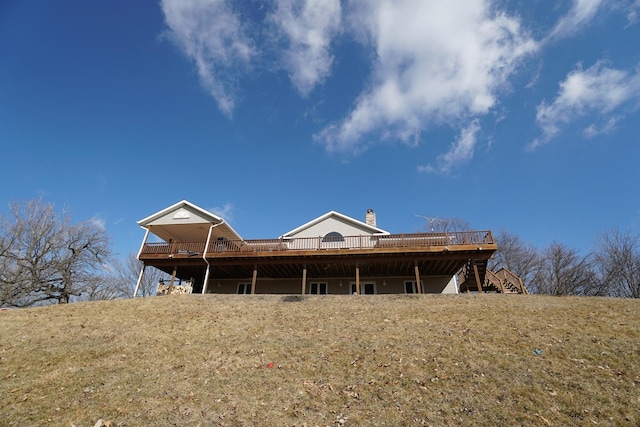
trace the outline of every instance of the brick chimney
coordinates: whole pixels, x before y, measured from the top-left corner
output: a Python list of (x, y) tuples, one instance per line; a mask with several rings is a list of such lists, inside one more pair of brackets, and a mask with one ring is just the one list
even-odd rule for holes
[(376, 216), (373, 210), (374, 209), (368, 209), (366, 213), (365, 220), (366, 224), (371, 226), (376, 227)]

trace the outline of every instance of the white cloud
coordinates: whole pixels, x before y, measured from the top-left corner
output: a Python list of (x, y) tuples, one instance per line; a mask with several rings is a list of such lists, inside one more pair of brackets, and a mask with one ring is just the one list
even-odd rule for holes
[(584, 129), (583, 133), (586, 137), (591, 138), (599, 135), (603, 135), (610, 134), (616, 129), (619, 119), (618, 117), (610, 117), (602, 124), (591, 124), (586, 128)]
[(418, 0), (382, 0), (375, 2), (363, 0), (354, 2), (350, 22), (355, 23), (355, 31), (374, 47), (377, 56), (370, 88), (360, 95), (348, 116), (340, 122), (329, 125), (315, 136), (328, 150), (356, 153), (367, 147), (366, 136), (374, 134), (383, 138), (391, 138), (414, 144), (419, 140), (421, 132), (433, 124), (449, 123), (453, 125), (487, 113), (496, 105), (499, 92), (508, 86), (508, 80), (523, 58), (537, 49), (537, 45), (523, 30), (518, 19), (496, 11), (492, 2), (488, 0), (476, 1), (458, 0), (446, 2)]
[(230, 202), (226, 202), (223, 206), (219, 206), (207, 209), (207, 210), (224, 219), (225, 221), (230, 222), (233, 218), (233, 214), (235, 210), (235, 206)]
[[(608, 67), (601, 60), (585, 71), (580, 67), (568, 74), (565, 80), (561, 82), (558, 96), (549, 104), (542, 102), (537, 108), (536, 120), (543, 132), (543, 136), (537, 139), (531, 144), (531, 149), (547, 142), (559, 132), (561, 125), (569, 123), (577, 118), (590, 114), (594, 114), (606, 122), (602, 129), (611, 131), (618, 120), (613, 114), (622, 106), (630, 100), (640, 100), (640, 69), (636, 69), (633, 73)], [(585, 129), (585, 134), (593, 136), (598, 126)], [(614, 117), (614, 121), (609, 120)]]
[(252, 42), (243, 29), (239, 18), (233, 11), (229, 3), (224, 0), (161, 0), (161, 5), (171, 37), (183, 52), (195, 63), (201, 83), (204, 87), (217, 101), (220, 109), (226, 114), (230, 116), (234, 107), (234, 84), (237, 78), (237, 67), (249, 64), (255, 52)]
[(570, 36), (578, 32), (595, 17), (598, 11), (608, 1), (604, 0), (574, 0), (573, 5), (567, 14), (560, 18), (560, 19), (550, 34), (549, 38), (560, 38)]
[(481, 128), (478, 120), (474, 119), (468, 126), (461, 130), (459, 137), (452, 145), (450, 150), (446, 153), (438, 157), (437, 162), (437, 166), (427, 165), (418, 167), (418, 171), (423, 172), (447, 174), (458, 165), (465, 163), (471, 160), (473, 156), (475, 147), (477, 140), (477, 135)]
[(629, 25), (633, 25), (639, 21), (640, 17), (640, 0), (636, 0), (633, 4), (629, 6), (627, 17)]
[(275, 10), (270, 16), (271, 21), (275, 23), (287, 41), (288, 46), (283, 54), (284, 60), (284, 67), (288, 70), (293, 84), (301, 94), (306, 95), (310, 93), (316, 85), (320, 83), (330, 74), (333, 57), (330, 52), (330, 46), (332, 39), (340, 32), (341, 16), (340, 0), (277, 0)]
[(98, 216), (94, 216), (88, 221), (92, 224), (97, 228), (103, 231), (107, 230), (106, 229), (106, 221)]

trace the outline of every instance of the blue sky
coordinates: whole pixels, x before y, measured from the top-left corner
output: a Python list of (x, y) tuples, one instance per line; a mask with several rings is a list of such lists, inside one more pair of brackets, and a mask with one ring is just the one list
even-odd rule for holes
[(1, 0), (0, 5), (0, 146), (2, 154), (0, 201), (6, 207), (11, 200), (43, 199), (69, 211), (76, 221), (92, 219), (106, 228), (120, 256), (137, 251), (144, 233), (135, 222), (184, 198), (224, 216), (244, 238), (273, 238), (333, 209), (362, 220), (368, 207), (376, 210), (378, 226), (391, 232), (415, 232), (425, 225), (419, 216), (464, 218), (478, 229), (508, 230), (540, 248), (555, 240), (586, 252), (600, 233), (612, 227), (640, 232), (639, 163), (640, 105), (640, 0), (508, 1), (472, 0), (433, 1), (421, 0), (291, 0), (35, 1)]

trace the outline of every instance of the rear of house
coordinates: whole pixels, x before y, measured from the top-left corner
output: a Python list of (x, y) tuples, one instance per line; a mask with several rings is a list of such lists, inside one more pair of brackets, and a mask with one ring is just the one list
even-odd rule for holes
[(488, 260), (498, 248), (490, 231), (466, 231), (392, 234), (377, 226), (375, 214), (371, 209), (365, 212), (364, 222), (334, 211), (330, 211), (275, 238), (265, 239), (244, 239), (222, 218), (187, 201), (181, 201), (138, 222), (146, 231), (138, 257), (144, 264), (139, 283), (148, 267), (158, 268), (172, 277), (165, 286), (168, 292), (180, 285), (187, 283), (190, 291), (204, 293), (271, 294), (390, 294), (415, 293), (456, 293), (462, 290), (475, 290), (482, 292)]

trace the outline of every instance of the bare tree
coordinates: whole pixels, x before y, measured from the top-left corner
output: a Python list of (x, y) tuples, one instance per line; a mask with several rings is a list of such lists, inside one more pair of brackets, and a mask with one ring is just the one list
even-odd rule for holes
[(469, 223), (469, 222), (464, 219), (460, 218), (447, 218), (429, 217), (418, 215), (418, 217), (422, 218), (426, 221), (422, 229), (429, 232), (438, 232), (461, 231), (469, 231), (473, 229)]
[(14, 247), (18, 235), (20, 234), (19, 225), (13, 226), (4, 216), (0, 215), (0, 306), (4, 306), (6, 301), (11, 301), (20, 297), (21, 292), (17, 289), (18, 283), (18, 278), (16, 273), (18, 269), (16, 263), (10, 255), (10, 249)]
[(601, 292), (606, 295), (631, 298), (640, 298), (640, 236), (634, 235), (629, 231), (623, 232), (613, 229), (600, 235), (593, 256), (601, 285)]
[[(131, 253), (118, 267), (118, 279), (130, 298), (134, 292), (140, 272), (143, 266), (142, 262), (138, 260), (135, 254)], [(138, 296), (152, 296), (156, 295), (158, 284), (160, 280), (169, 280), (170, 276), (160, 270), (153, 267), (148, 267), (145, 271), (140, 287), (138, 291)]]
[(581, 256), (577, 251), (557, 242), (553, 242), (543, 251), (537, 273), (533, 281), (535, 290), (539, 293), (553, 295), (592, 295), (597, 294), (597, 279), (588, 256)]
[(87, 282), (82, 293), (77, 299), (81, 301), (88, 301), (109, 300), (125, 298), (131, 296), (126, 294), (117, 286), (113, 285), (118, 283), (114, 279), (112, 274), (106, 274), (100, 277), (96, 277), (92, 280)]
[(95, 280), (100, 280), (103, 270), (103, 263), (107, 261), (110, 254), (109, 242), (106, 233), (94, 223), (87, 221), (71, 226), (65, 221), (64, 227), (60, 232), (63, 244), (56, 258), (56, 269), (60, 277), (53, 291), (59, 295), (58, 301), (62, 303), (68, 303), (70, 295), (79, 296), (82, 291)]
[(105, 231), (91, 221), (87, 221), (72, 225), (70, 216), (65, 213), (57, 213), (53, 204), (49, 204), (38, 199), (23, 203), (10, 203), (12, 221), (3, 221), (0, 225), (0, 235), (3, 242), (0, 257), (0, 265), (3, 271), (0, 277), (0, 305), (25, 306), (50, 303), (69, 303), (72, 297), (79, 297), (87, 286), (101, 276), (103, 264), (108, 261), (110, 254), (110, 243)]
[(505, 230), (502, 230), (493, 235), (499, 248), (489, 263), (489, 268), (496, 271), (504, 267), (520, 277), (526, 286), (530, 283), (535, 276), (539, 265), (539, 258), (538, 250), (532, 245), (525, 242), (518, 236)]
[[(133, 252), (123, 259), (117, 259), (112, 261), (109, 267), (109, 272), (105, 276), (93, 281), (87, 285), (80, 299), (88, 301), (130, 298), (133, 296), (141, 268), (143, 264), (139, 261)], [(162, 280), (169, 280), (170, 276), (155, 268), (147, 268), (138, 291), (138, 296), (155, 296), (157, 291), (158, 283)]]
[[(135, 289), (143, 263), (139, 261), (134, 253), (130, 253), (127, 257), (113, 261), (108, 279), (98, 284), (86, 294), (86, 299), (92, 300), (103, 299), (129, 298), (133, 296)], [(146, 269), (138, 291), (137, 296), (155, 296), (157, 291), (158, 285), (161, 280), (170, 280), (170, 276), (158, 269), (152, 267)]]

